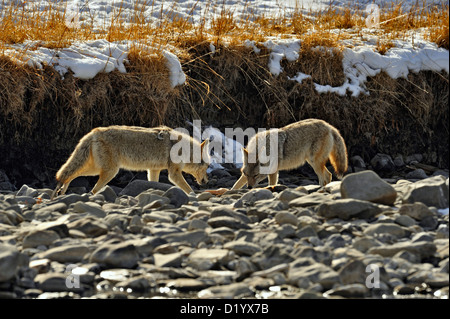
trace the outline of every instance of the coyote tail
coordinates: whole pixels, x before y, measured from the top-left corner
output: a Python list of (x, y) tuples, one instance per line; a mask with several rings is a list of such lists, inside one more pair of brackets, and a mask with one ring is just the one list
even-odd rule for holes
[(332, 134), (334, 142), (333, 148), (330, 157), (330, 161), (335, 171), (336, 176), (341, 179), (348, 168), (347, 149), (343, 138), (340, 133), (336, 130), (332, 130)]
[(63, 185), (68, 179), (79, 171), (84, 165), (90, 156), (90, 152), (93, 138), (93, 134), (88, 134), (81, 139), (73, 152), (69, 158), (65, 163), (59, 170), (56, 175), (56, 179), (58, 183), (56, 187)]

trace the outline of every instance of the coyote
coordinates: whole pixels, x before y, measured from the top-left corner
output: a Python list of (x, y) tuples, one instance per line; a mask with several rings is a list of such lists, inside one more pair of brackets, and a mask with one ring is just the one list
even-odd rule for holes
[[(276, 145), (278, 153), (271, 151), (268, 143), (268, 139), (270, 131), (261, 132), (253, 136), (248, 143), (247, 148), (243, 148), (243, 166), (241, 170), (242, 174), (231, 189), (239, 189), (246, 184), (251, 188), (268, 176), (270, 186), (278, 184), (278, 171), (294, 169), (301, 166), (306, 162), (310, 164), (318, 176), (320, 185), (323, 186), (331, 182), (332, 175), (328, 170), (325, 165), (329, 159), (334, 169), (336, 174), (340, 179), (347, 170), (347, 152), (344, 140), (338, 130), (323, 120), (315, 119), (308, 119), (293, 123), (282, 128), (272, 130), (278, 140)], [(277, 164), (270, 173), (265, 174), (260, 172), (262, 165), (259, 156), (264, 149), (270, 159), (271, 154), (278, 156), (275, 159)], [(253, 160), (249, 159), (250, 155), (253, 155)], [(257, 145), (259, 140), (260, 145)]]
[[(82, 138), (69, 158), (56, 174), (57, 185), (51, 196), (52, 200), (58, 192), (64, 195), (71, 181), (79, 176), (92, 176), (99, 175), (99, 179), (92, 190), (94, 194), (106, 185), (118, 172), (120, 168), (139, 171), (147, 170), (148, 181), (158, 181), (161, 170), (168, 169), (169, 180), (187, 193), (194, 192), (182, 175), (182, 171), (192, 174), (199, 184), (207, 181), (207, 169), (209, 165), (208, 140), (201, 143), (195, 140), (188, 135), (165, 126), (149, 128), (130, 126), (110, 126), (108, 127), (99, 127), (94, 129)], [(180, 141), (186, 143), (190, 148), (190, 158), (186, 161), (174, 162), (171, 157), (171, 147)], [(200, 154), (206, 153), (197, 164), (192, 160), (195, 146)], [(178, 141), (170, 138), (171, 134), (178, 137)]]

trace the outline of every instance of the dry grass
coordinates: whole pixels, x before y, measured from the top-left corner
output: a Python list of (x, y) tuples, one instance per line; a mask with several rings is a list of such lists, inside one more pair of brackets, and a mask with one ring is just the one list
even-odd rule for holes
[[(294, 12), (280, 12), (274, 16), (260, 15), (249, 13), (246, 19), (242, 20), (237, 19), (234, 11), (220, 6), (214, 9), (218, 11), (209, 25), (206, 18), (212, 9), (212, 1), (200, 18), (201, 23), (193, 24), (191, 17), (183, 18), (175, 16), (160, 20), (158, 24), (148, 23), (149, 18), (146, 14), (143, 0), (135, 0), (130, 19), (131, 23), (125, 23), (125, 11), (122, 6), (114, 7), (110, 20), (103, 21), (100, 27), (94, 28), (94, 19), (89, 10), (89, 3), (81, 10), (80, 23), (77, 28), (69, 28), (65, 22), (70, 16), (71, 10), (51, 5), (44, 9), (27, 10), (22, 6), (13, 2), (0, 12), (0, 44), (14, 44), (35, 41), (43, 46), (51, 48), (66, 47), (74, 41), (79, 41), (105, 38), (111, 41), (129, 40), (136, 41), (150, 41), (153, 45), (162, 46), (169, 43), (175, 46), (180, 43), (196, 39), (198, 44), (208, 39), (216, 40), (225, 38), (237, 43), (244, 39), (261, 41), (271, 36), (298, 36), (317, 31), (323, 32), (338, 29), (355, 31), (365, 27), (365, 12), (357, 8), (339, 8), (332, 5), (322, 12), (310, 12), (299, 8)], [(443, 39), (448, 29), (448, 4), (444, 3), (439, 6), (430, 6), (419, 1), (409, 10), (405, 11), (400, 2), (387, 2), (380, 7), (380, 27), (383, 32), (400, 35), (406, 31), (421, 28), (430, 28), (430, 40), (444, 47), (448, 40)], [(176, 12), (177, 1), (170, 4)]]

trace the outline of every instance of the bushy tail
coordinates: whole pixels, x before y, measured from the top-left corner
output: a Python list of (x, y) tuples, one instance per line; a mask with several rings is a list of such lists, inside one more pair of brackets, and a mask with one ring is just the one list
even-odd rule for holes
[(82, 138), (69, 158), (63, 166), (59, 170), (56, 175), (56, 179), (58, 182), (58, 184), (64, 184), (68, 179), (79, 171), (84, 165), (88, 159), (90, 154), (90, 149), (92, 142), (93, 136), (92, 134), (88, 134)]
[(332, 130), (332, 134), (334, 141), (334, 145), (330, 155), (330, 161), (335, 171), (335, 173), (338, 178), (342, 178), (344, 174), (348, 168), (348, 164), (347, 149), (343, 138), (337, 130)]

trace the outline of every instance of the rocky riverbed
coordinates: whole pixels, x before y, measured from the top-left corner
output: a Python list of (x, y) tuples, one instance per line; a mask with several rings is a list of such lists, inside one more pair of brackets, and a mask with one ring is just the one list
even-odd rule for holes
[[(299, 183), (295, 178), (283, 174), (279, 186), (227, 192), (216, 194), (200, 189), (189, 195), (168, 183), (134, 180), (124, 187), (107, 186), (95, 195), (84, 193), (87, 188), (73, 187), (70, 193), (50, 201), (51, 188), (37, 189), (24, 185), (18, 190), (0, 192), (0, 297), (7, 298), (313, 298), (449, 298), (449, 186), (448, 171), (429, 176), (383, 179), (373, 171), (361, 169), (356, 173), (348, 174), (342, 181), (334, 182), (322, 188), (312, 181)], [(226, 170), (216, 170), (211, 174), (210, 189), (231, 186), (238, 176)]]

